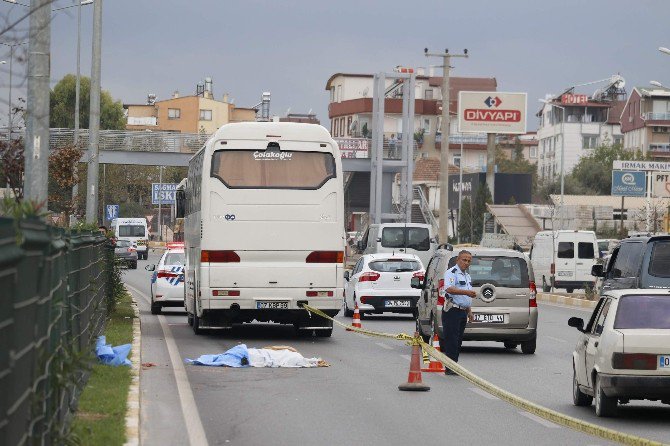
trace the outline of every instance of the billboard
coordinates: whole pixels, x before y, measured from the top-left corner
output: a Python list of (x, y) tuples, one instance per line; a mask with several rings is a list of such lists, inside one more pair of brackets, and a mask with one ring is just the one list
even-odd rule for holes
[(646, 190), (646, 173), (638, 171), (630, 171), (614, 170), (612, 173), (612, 178), (611, 195), (618, 196), (636, 196), (640, 197), (645, 196)]
[[(532, 178), (532, 174), (495, 173), (495, 191), (494, 204), (525, 203), (531, 203)], [(462, 190), (461, 195), (462, 199), (468, 198), (472, 201), (477, 192), (478, 188), (486, 185), (486, 173), (472, 173), (470, 174), (463, 174)], [(459, 179), (459, 175), (452, 173), (449, 177), (449, 193), (448, 200), (450, 209), (456, 209), (459, 205), (458, 199)]]
[(670, 173), (662, 172), (651, 172), (652, 178), (652, 194), (654, 197), (665, 198), (670, 198)]
[(670, 162), (658, 161), (638, 161), (632, 160), (628, 161), (615, 160), (613, 163), (613, 170), (628, 170), (651, 171), (670, 172)]
[(168, 205), (174, 205), (176, 201), (176, 193), (177, 183), (152, 183), (152, 204), (159, 205), (157, 204)]
[(483, 92), (461, 91), (459, 95), (458, 108), (458, 125), (460, 133), (489, 133), (512, 134), (526, 134), (526, 111), (527, 97), (526, 93), (493, 92)]

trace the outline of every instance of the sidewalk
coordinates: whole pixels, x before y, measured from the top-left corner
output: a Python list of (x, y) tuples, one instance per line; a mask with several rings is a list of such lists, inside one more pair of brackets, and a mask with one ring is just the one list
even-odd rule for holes
[(541, 302), (553, 303), (557, 304), (590, 309), (595, 308), (598, 300), (587, 300), (582, 298), (570, 297), (555, 294), (545, 293), (537, 293), (537, 300)]

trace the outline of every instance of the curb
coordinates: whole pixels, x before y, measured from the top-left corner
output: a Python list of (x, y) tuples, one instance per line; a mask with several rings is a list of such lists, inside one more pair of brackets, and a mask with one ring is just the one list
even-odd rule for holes
[(141, 353), (141, 341), (140, 318), (138, 305), (132, 293), (128, 293), (131, 295), (135, 316), (133, 320), (133, 334), (131, 362), (131, 381), (127, 401), (127, 410), (125, 419), (126, 431), (126, 441), (123, 446), (138, 446), (140, 443), (139, 439), (140, 427), (140, 375)]
[(539, 301), (552, 303), (581, 308), (585, 308), (592, 309), (596, 307), (597, 301), (593, 301), (577, 298), (545, 293), (537, 293), (537, 300)]

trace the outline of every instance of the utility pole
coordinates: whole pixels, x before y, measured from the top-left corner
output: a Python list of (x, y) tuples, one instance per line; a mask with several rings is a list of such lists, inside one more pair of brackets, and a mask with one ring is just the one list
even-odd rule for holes
[(442, 57), (443, 61), (443, 79), (441, 92), (442, 96), (441, 150), (440, 159), (440, 200), (439, 215), (440, 219), (439, 230), (439, 239), (442, 244), (448, 242), (449, 228), (449, 203), (448, 199), (449, 187), (448, 175), (449, 163), (449, 134), (450, 118), (449, 114), (450, 102), (449, 80), (450, 74), (450, 59), (453, 57), (459, 57), (468, 58), (468, 52), (466, 48), (462, 54), (450, 54), (447, 48), (444, 53), (429, 53), (427, 47), (424, 50), (426, 57)]
[[(80, 119), (80, 82), (81, 72), (80, 68), (81, 38), (81, 11), (82, 1), (78, 0), (77, 9), (77, 61), (76, 74), (75, 97), (74, 136), (74, 146), (78, 148), (79, 141)], [(72, 196), (73, 200), (77, 200), (78, 190), (78, 182), (72, 187)], [(76, 177), (77, 171), (77, 163), (74, 164), (74, 174)]]
[(27, 98), (26, 109), (27, 113), (26, 130), (24, 197), (43, 205), (43, 210), (48, 210), (48, 172), (49, 138), (50, 70), (50, 32), (51, 12), (50, 8), (51, 0), (31, 0), (30, 6), (28, 63)]
[(98, 153), (99, 147), (100, 113), (101, 73), (102, 14), (102, 4), (103, 0), (95, 0), (94, 5), (93, 38), (92, 51), (92, 60), (90, 94), (89, 129), (89, 139), (86, 199), (86, 223), (95, 223), (97, 218), (98, 198), (99, 168), (99, 162)]

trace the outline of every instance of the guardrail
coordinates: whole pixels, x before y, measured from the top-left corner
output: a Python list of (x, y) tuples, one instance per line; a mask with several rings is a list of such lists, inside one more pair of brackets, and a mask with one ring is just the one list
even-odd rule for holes
[(31, 219), (18, 221), (0, 217), (0, 373), (0, 445), (63, 444), (81, 390), (87, 380), (93, 342), (102, 331), (106, 313), (105, 302), (112, 290), (108, 283), (114, 254), (107, 247), (105, 237), (94, 232), (69, 232)]

